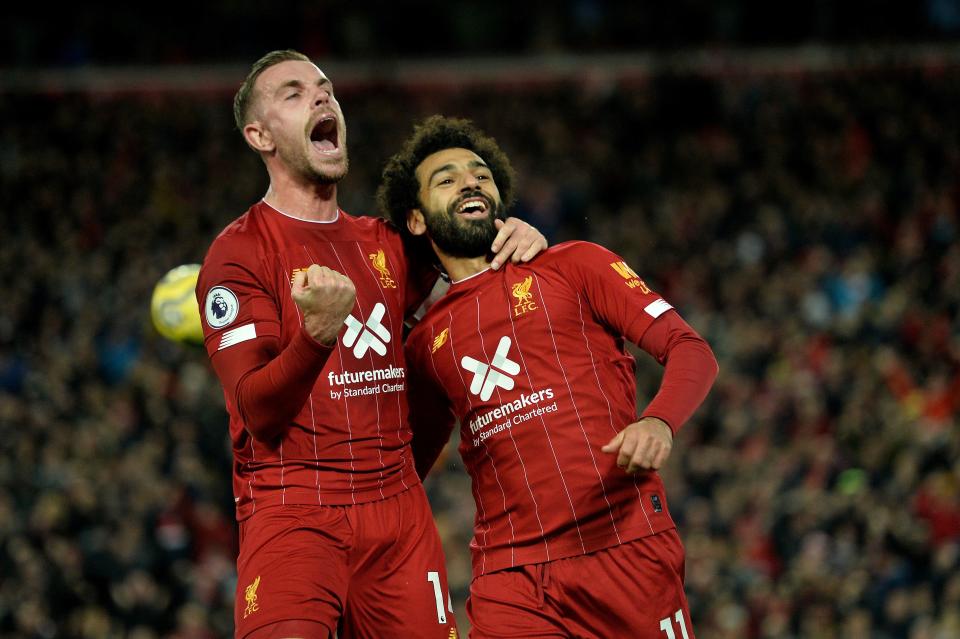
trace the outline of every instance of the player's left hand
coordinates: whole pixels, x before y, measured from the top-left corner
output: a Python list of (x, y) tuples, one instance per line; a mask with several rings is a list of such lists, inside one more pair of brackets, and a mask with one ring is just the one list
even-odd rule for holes
[(646, 469), (658, 470), (666, 461), (672, 449), (673, 433), (669, 426), (663, 420), (653, 417), (647, 417), (629, 425), (621, 431), (600, 450), (606, 453), (617, 453), (617, 465), (630, 474)]
[(491, 269), (496, 270), (509, 259), (515, 263), (529, 261), (548, 246), (547, 240), (538, 230), (522, 220), (511, 217), (504, 221), (498, 219), (494, 221), (498, 231), (491, 247), (494, 257), (491, 263)]

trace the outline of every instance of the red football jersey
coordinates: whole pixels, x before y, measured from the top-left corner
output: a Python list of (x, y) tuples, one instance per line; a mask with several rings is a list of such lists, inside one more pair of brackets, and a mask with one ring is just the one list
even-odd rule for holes
[[(412, 463), (405, 391), (406, 378), (402, 341), (404, 316), (418, 305), (436, 278), (425, 271), (411, 275), (397, 231), (383, 219), (351, 216), (341, 211), (333, 222), (313, 222), (287, 216), (261, 201), (230, 225), (212, 243), (200, 273), (196, 294), (204, 317), (205, 346), (224, 388), (235, 461), (233, 480), (238, 519), (244, 519), (260, 507), (277, 504), (350, 504), (389, 497), (418, 482)], [(248, 376), (264, 368), (293, 341), (310, 358), (325, 350), (302, 333), (302, 316), (290, 293), (294, 273), (315, 263), (346, 274), (356, 285), (357, 299), (335, 345), (318, 360), (323, 367), (301, 396), (291, 399), (282, 392), (303, 377), (283, 362), (271, 369), (269, 381), (276, 386), (269, 402), (260, 400), (260, 416), (293, 401), (286, 413), (295, 415), (276, 438), (266, 442), (250, 437), (255, 430), (238, 390)]]
[[(458, 417), (461, 435), (460, 452), (472, 480), (477, 509), (472, 547), (475, 575), (522, 564), (542, 562), (592, 552), (674, 527), (658, 473), (649, 470), (630, 475), (616, 465), (616, 456), (599, 450), (627, 425), (638, 420), (634, 358), (624, 350), (624, 337), (638, 344), (658, 316), (677, 313), (618, 256), (593, 243), (573, 242), (552, 247), (529, 264), (509, 264), (499, 271), (487, 270), (458, 282), (429, 311), (408, 337), (411, 422), (415, 432), (414, 450), (423, 439), (447, 437), (432, 407), (438, 399), (448, 401), (447, 423)], [(670, 319), (703, 347), (707, 373), (691, 401), (698, 406), (715, 375), (715, 360), (702, 339), (677, 316)]]

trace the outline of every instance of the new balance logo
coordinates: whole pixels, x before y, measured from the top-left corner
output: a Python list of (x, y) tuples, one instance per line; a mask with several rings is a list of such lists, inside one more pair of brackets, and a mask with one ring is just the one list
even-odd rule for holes
[(511, 339), (507, 336), (503, 336), (500, 340), (490, 366), (468, 356), (464, 356), (461, 361), (462, 368), (475, 374), (470, 386), (470, 392), (475, 395), (479, 395), (482, 401), (489, 400), (495, 388), (499, 387), (510, 391), (514, 386), (514, 382), (511, 376), (520, 372), (520, 365), (507, 357), (511, 346)]
[(353, 347), (353, 354), (358, 359), (362, 358), (369, 348), (381, 356), (386, 355), (386, 344), (390, 342), (391, 336), (388, 330), (381, 322), (385, 313), (385, 306), (381, 303), (377, 303), (365, 323), (362, 323), (351, 314), (343, 322), (348, 327), (343, 337), (343, 343), (348, 347)]

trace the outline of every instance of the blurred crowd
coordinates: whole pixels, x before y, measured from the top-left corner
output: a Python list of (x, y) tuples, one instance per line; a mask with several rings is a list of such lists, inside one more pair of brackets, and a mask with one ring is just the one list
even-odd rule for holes
[[(371, 214), (379, 170), (419, 117), (436, 112), (471, 117), (507, 149), (519, 173), (517, 214), (537, 225), (554, 243), (573, 238), (594, 240), (618, 252), (710, 341), (722, 371), (706, 403), (680, 433), (664, 474), (670, 505), (687, 548), (687, 590), (700, 639), (954, 639), (960, 636), (960, 110), (960, 68), (790, 76), (661, 76), (631, 83), (584, 82), (536, 87), (480, 86), (418, 93), (393, 86), (340, 94), (350, 133), (351, 173), (341, 187), (341, 205), (353, 214)], [(263, 167), (232, 127), (229, 95), (165, 94), (112, 96), (51, 93), (0, 97), (0, 189), (3, 193), (0, 308), (0, 637), (209, 639), (232, 636), (235, 539), (229, 442), (222, 393), (202, 351), (162, 340), (148, 324), (151, 287), (168, 268), (200, 260), (214, 234), (265, 192)], [(473, 502), (458, 455), (452, 448), (426, 484), (444, 540), (459, 619), (467, 589)], [(637, 352), (640, 405), (655, 392), (661, 368)]]
[(45, 5), (19, 5), (0, 21), (0, 68), (69, 67), (142, 64), (249, 63), (250, 52), (292, 47), (311, 55), (353, 60), (391, 60), (397, 58), (452, 56), (550, 55), (562, 52), (589, 53), (698, 48), (823, 44), (857, 46), (866, 43), (954, 42), (960, 33), (960, 0), (847, 0), (840, 2), (797, 0), (741, 0), (654, 2), (627, 0), (527, 0), (521, 11), (511, 0), (466, 0), (383, 2), (364, 0), (286, 0), (282, 6), (259, 2), (198, 2), (168, 0), (161, 5), (138, 5), (90, 0), (68, 20), (51, 20)]

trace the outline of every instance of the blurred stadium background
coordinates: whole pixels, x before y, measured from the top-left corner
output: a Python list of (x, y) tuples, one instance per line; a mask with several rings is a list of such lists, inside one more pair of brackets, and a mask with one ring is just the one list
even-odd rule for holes
[[(148, 325), (149, 290), (169, 267), (201, 260), (212, 236), (265, 192), (265, 171), (231, 124), (230, 98), (253, 61), (269, 49), (293, 47), (311, 55), (335, 82), (350, 130), (351, 171), (341, 190), (341, 206), (355, 214), (371, 214), (379, 170), (416, 119), (435, 112), (471, 117), (500, 140), (520, 173), (518, 213), (557, 242), (574, 238), (595, 240), (621, 253), (707, 337), (720, 359), (721, 375), (705, 406), (682, 432), (665, 474), (671, 506), (688, 549), (687, 586), (699, 638), (957, 639), (960, 624), (960, 0), (636, 2), (475, 3), (453, 0), (445, 3), (288, 2), (270, 7), (255, 2), (167, 3), (151, 9), (103, 4), (54, 20), (49, 10), (10, 10), (0, 27), (0, 220), (0, 637), (209, 638), (232, 636), (235, 540), (226, 421), (221, 392), (202, 352), (164, 341)], [(473, 504), (455, 451), (427, 484), (445, 544), (462, 629)], [(639, 354), (640, 402), (655, 391), (660, 367)]]

